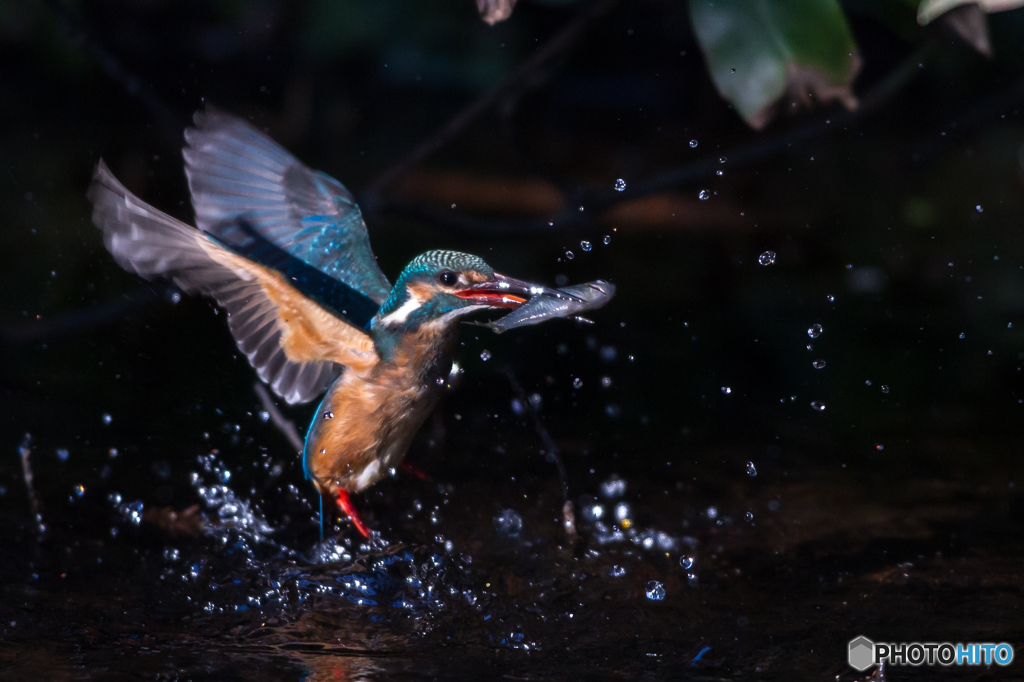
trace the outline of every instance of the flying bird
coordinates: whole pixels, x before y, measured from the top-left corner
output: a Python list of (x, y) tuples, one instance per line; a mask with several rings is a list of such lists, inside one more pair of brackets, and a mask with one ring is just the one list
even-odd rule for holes
[(120, 266), (147, 279), (167, 278), (186, 293), (209, 296), (225, 309), (230, 331), (261, 379), (289, 404), (310, 402), (326, 392), (310, 424), (303, 451), (303, 469), (319, 493), (321, 536), (325, 525), (324, 498), (338, 505), (364, 537), (372, 535), (352, 504), (350, 493), (363, 491), (401, 464), (414, 436), (438, 400), (453, 363), (460, 319), (473, 312), (522, 309), (525, 324), (601, 306), (615, 293), (611, 284), (600, 282), (593, 300), (577, 294), (586, 287), (561, 290), (530, 284), (498, 273), (480, 257), (454, 251), (432, 250), (413, 258), (392, 286), (377, 265), (362, 216), (350, 192), (337, 180), (307, 167), (246, 121), (218, 110), (197, 111), (193, 128), (186, 129), (183, 157), (197, 225), (192, 227), (144, 203), (120, 184), (103, 161), (98, 162), (89, 192), (94, 222), (102, 231), (106, 247)]

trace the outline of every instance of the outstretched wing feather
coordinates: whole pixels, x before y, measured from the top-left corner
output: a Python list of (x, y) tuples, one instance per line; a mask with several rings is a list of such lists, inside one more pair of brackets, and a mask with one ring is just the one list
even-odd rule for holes
[(242, 227), (253, 230), (264, 241), (352, 289), (354, 296), (342, 296), (337, 289), (330, 292), (328, 303), (338, 310), (349, 310), (354, 319), (376, 311), (357, 299), (365, 298), (379, 306), (387, 297), (392, 287), (375, 262), (363, 218), (350, 193), (341, 183), (325, 174), (311, 170), (249, 123), (213, 109), (195, 114), (196, 127), (185, 130), (187, 145), (183, 152), (198, 227), (239, 252), (258, 258), (259, 253), (249, 254), (246, 249), (260, 250), (260, 244)]
[(103, 230), (106, 247), (121, 266), (147, 279), (168, 278), (185, 292), (211, 296), (226, 310), (229, 326), (241, 351), (246, 354), (262, 380), (289, 403), (307, 402), (318, 396), (345, 366), (361, 369), (371, 368), (377, 359), (371, 339), (362, 331), (337, 318), (295, 290), (280, 273), (238, 256), (206, 235), (142, 202), (122, 186), (102, 161), (98, 164), (89, 196), (94, 206), (93, 221)]

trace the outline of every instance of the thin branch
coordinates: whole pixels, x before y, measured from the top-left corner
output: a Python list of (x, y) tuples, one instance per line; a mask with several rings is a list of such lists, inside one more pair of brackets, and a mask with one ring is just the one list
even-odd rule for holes
[(876, 111), (909, 83), (920, 70), (918, 66), (933, 48), (933, 42), (928, 40), (912, 53), (861, 98), (861, 104), (857, 110), (833, 112), (819, 117), (808, 123), (769, 138), (760, 137), (751, 143), (660, 172), (646, 179), (630, 183), (625, 191), (613, 192), (610, 187), (604, 190), (585, 192), (573, 196), (568, 206), (586, 205), (587, 210), (583, 212), (569, 208), (554, 216), (520, 219), (485, 219), (408, 202), (391, 202), (384, 208), (395, 213), (409, 215), (468, 232), (519, 233), (535, 233), (554, 232), (591, 223), (600, 212), (619, 204), (696, 182), (712, 175), (719, 166), (719, 156), (727, 156), (731, 169), (762, 161), (857, 121)]
[(285, 437), (296, 452), (302, 452), (304, 444), (293, 422), (287, 419), (281, 412), (272, 399), (269, 393), (263, 384), (259, 382), (254, 382), (254, 389), (264, 409), (269, 415), (271, 421)]
[(382, 193), (419, 163), (459, 134), (484, 112), (527, 81), (542, 66), (574, 42), (590, 22), (608, 12), (619, 0), (596, 0), (582, 10), (499, 84), (479, 98), (462, 109), (433, 135), (422, 143), (409, 154), (386, 170), (368, 187), (363, 202), (372, 208)]
[(145, 284), (134, 291), (98, 304), (94, 306), (70, 311), (25, 322), (15, 322), (0, 326), (0, 341), (12, 344), (25, 344), (49, 340), (80, 333), (93, 328), (120, 321), (127, 315), (150, 308), (155, 302), (171, 300), (174, 293), (179, 291), (170, 284)]
[(562, 488), (563, 504), (562, 509), (563, 525), (568, 536), (574, 540), (577, 536), (575, 521), (574, 505), (569, 495), (568, 475), (558, 447), (553, 439), (541, 421), (539, 415), (533, 406), (510, 366), (505, 366), (502, 370), (506, 376), (514, 393), (520, 402), (530, 414), (534, 423), (535, 429), (545, 448), (544, 453), (547, 461), (555, 465), (558, 472)]
[(33, 474), (30, 461), (31, 451), (31, 444), (32, 438), (30, 434), (26, 432), (18, 449), (30, 504), (31, 511), (36, 524), (37, 531), (41, 535), (45, 530), (45, 526), (42, 519), (39, 502), (34, 488), (33, 479)]
[(73, 45), (83, 51), (104, 73), (110, 79), (121, 86), (131, 96), (139, 101), (161, 125), (163, 132), (170, 137), (175, 145), (180, 144), (183, 121), (159, 96), (156, 92), (122, 64), (114, 55), (93, 38), (88, 31), (72, 18), (67, 9), (60, 0), (43, 0), (55, 16), (58, 28)]

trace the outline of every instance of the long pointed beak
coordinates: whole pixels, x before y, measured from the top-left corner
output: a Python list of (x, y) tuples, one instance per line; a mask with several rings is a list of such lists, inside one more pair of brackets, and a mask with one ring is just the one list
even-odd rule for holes
[(534, 285), (509, 277), (495, 273), (495, 279), (476, 284), (466, 289), (456, 292), (455, 296), (493, 307), (515, 309), (527, 302), (532, 295), (542, 292), (544, 288), (538, 285)]

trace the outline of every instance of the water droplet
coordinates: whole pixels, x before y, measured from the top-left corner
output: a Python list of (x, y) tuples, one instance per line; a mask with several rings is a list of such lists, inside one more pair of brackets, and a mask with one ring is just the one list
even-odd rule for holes
[(326, 449), (321, 449), (320, 452), (321, 455), (326, 454)]
[(56, 448), (56, 455), (60, 461), (67, 461), (70, 455), (69, 450), (65, 448)]
[(723, 176), (724, 174), (725, 173), (721, 170), (716, 170), (716, 173), (715, 171), (716, 176)]
[(960, 340), (965, 338), (965, 333), (961, 332), (959, 335)]
[(574, 377), (572, 384), (575, 389), (580, 389), (583, 385), (582, 379), (578, 377), (576, 377), (575, 379)]
[(333, 419), (334, 415), (332, 411), (328, 410), (323, 413), (324, 418), (327, 419)]
[(260, 420), (264, 422), (268, 422), (270, 418), (270, 415), (268, 411), (260, 411), (259, 416)]
[(866, 380), (865, 383), (866, 386), (870, 386), (872, 385), (872, 381), (870, 380)]
[(602, 495), (607, 498), (612, 498), (621, 497), (626, 492), (626, 481), (616, 476), (614, 476), (602, 483), (600, 487)]
[(758, 256), (758, 261), (760, 265), (765, 266), (771, 265), (775, 262), (776, 256), (776, 252), (768, 250)]
[(754, 517), (753, 513), (750, 511), (745, 512), (745, 517), (746, 521), (751, 522), (753, 521)]
[(701, 200), (707, 200), (711, 197), (711, 193), (708, 190), (704, 189), (699, 192), (698, 197)]
[(77, 497), (81, 497), (83, 496), (85, 491), (85, 487), (83, 485), (79, 484), (79, 485), (75, 486), (75, 493)]
[(810, 404), (813, 410), (817, 411), (822, 412), (826, 409), (826, 405), (822, 402), (818, 401), (812, 401)]
[(689, 143), (690, 148), (695, 148), (698, 146), (698, 142), (696, 139), (692, 139)]
[(976, 204), (975, 209), (978, 213), (982, 213), (983, 211), (983, 209), (981, 205), (977, 205)]
[(752, 477), (757, 475), (757, 471), (755, 465), (752, 461), (748, 461), (746, 465), (746, 471), (747, 475), (752, 476)]
[(612, 385), (612, 379), (606, 376), (601, 378), (601, 383), (603, 387), (608, 388)]
[(581, 204), (578, 208), (579, 211), (582, 212), (584, 211), (584, 206), (582, 205)]
[(566, 250), (565, 254), (566, 258), (570, 260), (574, 258), (574, 253), (571, 251)]
[(732, 73), (736, 73), (736, 69), (735, 68), (731, 68), (730, 71)]
[(102, 415), (102, 420), (104, 424), (109, 425), (112, 421), (112, 417), (110, 414), (106, 413)]
[(180, 303), (181, 299), (181, 294), (177, 292), (173, 292), (170, 297), (170, 299), (173, 304), (177, 304)]
[(694, 558), (687, 556), (681, 556), (679, 560), (680, 566), (688, 570), (694, 565)]
[(621, 502), (616, 505), (614, 512), (617, 520), (621, 521), (625, 521), (629, 519), (631, 515), (631, 509), (629, 503)]
[(727, 159), (727, 157), (723, 156), (719, 158), (719, 163), (723, 164), (726, 163)]
[(622, 178), (615, 180), (614, 187), (615, 190), (621, 192), (626, 189), (626, 183)]
[(831, 295), (827, 295), (826, 297), (829, 302), (834, 302), (835, 299), (833, 295), (829, 294)]
[(887, 394), (890, 392), (889, 386), (887, 385), (882, 385), (881, 388), (882, 393)]
[(664, 599), (666, 593), (664, 587), (661, 582), (651, 580), (647, 583), (646, 592), (647, 598), (651, 600), (660, 601)]
[(444, 385), (445, 381), (444, 377), (437, 377), (435, 381), (436, 385)]
[(518, 535), (522, 527), (522, 519), (519, 513), (512, 509), (504, 509), (499, 516), (494, 517), (493, 522), (498, 532), (507, 536), (513, 537)]
[(580, 242), (581, 249), (585, 252), (589, 252), (593, 249), (592, 248), (591, 242), (585, 240)]
[(451, 206), (452, 209), (455, 209), (456, 208), (456, 204), (454, 203), (452, 203)]
[(822, 359), (817, 359), (812, 362), (812, 366), (816, 369), (823, 369), (826, 365), (826, 361)]
[(808, 336), (812, 338), (818, 338), (824, 330), (820, 324), (815, 324), (810, 327), (807, 331)]
[(603, 244), (605, 245), (609, 245), (611, 241), (611, 239), (610, 235), (605, 235), (603, 238)]
[(715, 519), (718, 515), (718, 511), (715, 506), (711, 506), (706, 509), (706, 514), (709, 519)]
[(813, 345), (809, 343), (805, 346), (808, 351), (812, 351), (813, 349)]
[(480, 356), (481, 360), (485, 362), (491, 359), (492, 356), (490, 351), (485, 349), (480, 354)]
[(611, 577), (620, 577), (626, 574), (626, 570), (625, 567), (614, 565), (611, 570)]
[(536, 409), (540, 409), (543, 401), (542, 396), (538, 393), (534, 393), (529, 396), (529, 401), (532, 406)]
[(721, 386), (721, 391), (722, 393), (727, 395), (731, 394), (732, 390), (731, 387), (725, 386)]

